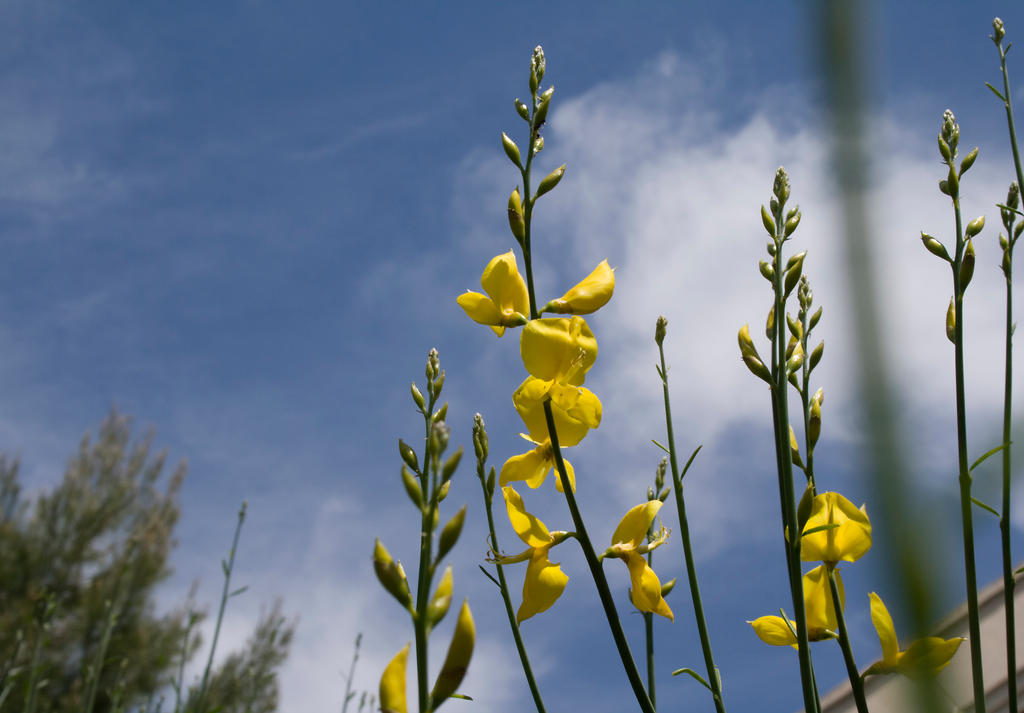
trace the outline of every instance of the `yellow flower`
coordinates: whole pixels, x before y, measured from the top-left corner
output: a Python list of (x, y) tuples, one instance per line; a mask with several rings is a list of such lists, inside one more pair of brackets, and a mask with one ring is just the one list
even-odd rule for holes
[(886, 607), (878, 595), (873, 592), (869, 594), (872, 621), (879, 636), (882, 652), (882, 660), (875, 663), (864, 672), (864, 676), (875, 674), (900, 673), (910, 678), (934, 676), (948, 664), (964, 639), (960, 637), (946, 640), (939, 637), (928, 637), (914, 641), (905, 651), (900, 651), (892, 619)]
[(544, 523), (526, 511), (521, 496), (510, 485), (502, 488), (511, 525), (528, 549), (516, 556), (496, 558), (499, 563), (506, 564), (529, 560), (523, 586), (523, 601), (517, 613), (517, 621), (520, 622), (551, 607), (564, 591), (568, 578), (561, 570), (558, 563), (549, 562), (548, 555), (550, 548), (565, 539), (567, 533), (559, 531), (549, 532)]
[[(837, 626), (837, 617), (828, 581), (828, 573), (824, 564), (806, 573), (802, 579), (805, 613), (809, 641), (819, 641), (835, 637), (834, 631)], [(792, 620), (788, 622), (779, 616), (763, 616), (749, 622), (759, 638), (765, 643), (772, 645), (797, 647), (797, 639), (794, 633), (796, 629), (796, 622)], [(845, 591), (839, 572), (835, 571), (841, 606), (845, 609)]]
[[(538, 446), (526, 453), (509, 458), (502, 466), (499, 478), (499, 484), (503, 486), (512, 481), (524, 481), (532, 490), (541, 486), (549, 474), (556, 466), (552, 447), (549, 440), (535, 441), (523, 434), (519, 435)], [(575, 478), (574, 469), (568, 460), (562, 458), (572, 491), (575, 492)], [(558, 492), (564, 492), (560, 477), (556, 474), (555, 485)]]
[(568, 447), (578, 444), (590, 429), (598, 427), (602, 417), (602, 405), (598, 397), (586, 388), (529, 377), (513, 393), (513, 404), (527, 428), (531, 440), (540, 444), (550, 438), (543, 406), (545, 399), (551, 398), (552, 412), (560, 446)]
[(663, 526), (653, 541), (648, 542), (647, 535), (653, 521), (662, 505), (660, 500), (652, 500), (633, 507), (623, 517), (612, 536), (612, 545), (604, 555), (620, 558), (626, 563), (631, 581), (630, 599), (638, 610), (658, 614), (672, 620), (673, 614), (662, 594), (662, 587), (659, 579), (643, 555), (664, 543), (669, 535)]
[(821, 561), (833, 566), (840, 560), (854, 562), (866, 553), (871, 546), (871, 525), (864, 506), (858, 508), (842, 495), (834, 492), (827, 492), (816, 496), (813, 501), (812, 512), (804, 527), (805, 533), (811, 529), (833, 525), (833, 527), (810, 534), (805, 534), (801, 542), (801, 560), (806, 561)]
[(564, 314), (588, 314), (594, 312), (606, 304), (611, 297), (614, 289), (614, 272), (605, 259), (583, 280), (558, 299), (549, 301), (541, 311)]
[(540, 380), (578, 386), (583, 384), (587, 372), (595, 362), (597, 354), (597, 341), (583, 317), (574, 316), (570, 318), (544, 318), (532, 320), (524, 328), (520, 343), (521, 358), (528, 373)]
[(530, 311), (528, 291), (524, 281), (518, 271), (514, 254), (511, 250), (507, 253), (494, 257), (484, 269), (481, 279), (481, 284), (487, 295), (469, 291), (457, 297), (457, 302), (474, 321), (490, 326), (499, 337), (503, 335), (506, 327), (515, 327), (525, 324)]

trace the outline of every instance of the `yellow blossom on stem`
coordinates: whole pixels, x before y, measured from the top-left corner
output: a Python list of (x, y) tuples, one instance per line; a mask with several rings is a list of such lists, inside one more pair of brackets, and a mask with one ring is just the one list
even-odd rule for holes
[(520, 342), (520, 352), (525, 367), (529, 374), (541, 380), (576, 386), (582, 385), (587, 371), (593, 366), (597, 355), (597, 341), (585, 320), (577, 315), (570, 318), (544, 318), (532, 320), (524, 327)]
[(513, 404), (527, 428), (531, 440), (539, 443), (549, 439), (546, 417), (543, 406), (546, 399), (551, 398), (552, 411), (560, 445), (566, 447), (578, 444), (590, 429), (599, 427), (602, 416), (602, 405), (598, 397), (586, 388), (528, 377), (513, 393)]
[(864, 506), (859, 508), (839, 493), (827, 492), (815, 496), (810, 517), (805, 524), (801, 547), (801, 560), (806, 561), (821, 561), (834, 567), (838, 561), (855, 562), (871, 548), (871, 525)]
[(623, 517), (612, 536), (612, 545), (604, 555), (621, 559), (626, 563), (631, 581), (630, 597), (633, 604), (640, 611), (658, 614), (672, 620), (673, 614), (663, 596), (660, 580), (643, 555), (664, 543), (669, 535), (663, 526), (652, 542), (648, 542), (647, 535), (654, 520), (663, 503), (658, 500), (652, 500), (633, 507)]
[[(802, 579), (806, 621), (809, 641), (819, 641), (835, 637), (835, 632), (838, 622), (829, 584), (827, 568), (824, 564), (806, 573)], [(763, 616), (749, 622), (759, 638), (765, 643), (777, 646), (791, 646), (797, 649), (796, 622), (777, 616)], [(841, 604), (845, 609), (845, 591), (840, 574), (836, 570), (835, 575)]]
[(964, 639), (959, 636), (948, 640), (940, 637), (927, 637), (914, 641), (905, 651), (900, 651), (892, 618), (882, 600), (876, 593), (872, 592), (869, 596), (872, 621), (878, 634), (882, 650), (882, 659), (868, 668), (863, 675), (900, 673), (910, 678), (933, 677), (948, 664)]
[(593, 313), (606, 304), (611, 298), (614, 288), (614, 272), (605, 259), (583, 280), (564, 294), (561, 298), (549, 301), (540, 311), (564, 314), (572, 314), (576, 315)]
[[(499, 484), (503, 486), (512, 481), (524, 481), (532, 490), (541, 486), (556, 465), (550, 440), (535, 441), (524, 434), (519, 434), (537, 447), (526, 453), (511, 457), (503, 464), (499, 477)], [(574, 469), (569, 461), (563, 458), (571, 489), (575, 493), (575, 476)], [(555, 476), (555, 485), (558, 492), (564, 492), (560, 477)]]
[(481, 279), (481, 284), (487, 295), (469, 291), (457, 297), (457, 302), (474, 321), (490, 326), (499, 337), (503, 335), (506, 327), (515, 327), (525, 324), (530, 310), (529, 296), (526, 285), (517, 268), (514, 252), (511, 251), (493, 258), (484, 269)]
[(523, 586), (523, 601), (517, 613), (517, 621), (520, 622), (551, 607), (564, 591), (568, 578), (561, 570), (559, 564), (550, 562), (548, 558), (548, 550), (569, 535), (563, 531), (549, 532), (544, 523), (526, 511), (521, 497), (510, 485), (502, 488), (510, 522), (519, 537), (529, 548), (522, 553), (509, 557), (499, 557), (495, 560), (503, 565), (529, 560)]

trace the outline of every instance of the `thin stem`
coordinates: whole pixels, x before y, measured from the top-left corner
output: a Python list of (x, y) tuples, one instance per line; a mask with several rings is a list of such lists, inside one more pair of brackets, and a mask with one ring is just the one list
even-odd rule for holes
[[(648, 684), (647, 690), (652, 706), (655, 710), (657, 706), (655, 684), (655, 663), (653, 633), (653, 614), (646, 612), (642, 612), (645, 629), (646, 659)], [(650, 552), (648, 558), (650, 565)]]
[(975, 712), (983, 713), (985, 709), (985, 693), (983, 675), (977, 583), (973, 529), (973, 507), (971, 499), (971, 480), (967, 449), (966, 426), (966, 407), (964, 378), (963, 307), (964, 287), (960, 279), (960, 271), (966, 243), (963, 237), (963, 229), (959, 198), (955, 194), (953, 200), (956, 228), (956, 253), (952, 268), (955, 309), (954, 345), (958, 459), (962, 526), (973, 688)]
[(89, 671), (87, 692), (83, 700), (82, 713), (90, 713), (93, 709), (106, 654), (117, 618), (121, 603), (107, 601), (107, 614), (100, 642)]
[(786, 329), (784, 284), (785, 265), (782, 261), (782, 247), (785, 241), (784, 230), (784, 204), (780, 203), (775, 217), (776, 227), (773, 286), (775, 294), (773, 347), (777, 352), (771, 392), (775, 419), (776, 446), (780, 463), (779, 479), (788, 573), (797, 631), (798, 655), (805, 709), (808, 713), (818, 710), (816, 688), (813, 681), (800, 566), (800, 540), (793, 483), (792, 459), (789, 439), (788, 390), (785, 329)]
[(663, 344), (659, 342), (660, 370), (662, 381), (670, 464), (680, 529), (680, 537), (682, 541), (687, 575), (701, 646), (707, 672), (707, 679), (710, 685), (717, 713), (725, 713), (720, 677), (714, 662), (708, 629), (704, 612), (690, 539), (683, 494), (682, 479), (677, 458), (667, 376), (667, 367), (664, 352)]
[(229, 555), (226, 563), (222, 562), (224, 573), (224, 585), (213, 637), (207, 662), (196, 699), (195, 710), (199, 713), (203, 713), (203, 704), (206, 694), (216, 648), (225, 610), (230, 594), (230, 582), (241, 530), (245, 517), (247, 506), (244, 501), (238, 513), (237, 522)]
[(425, 713), (432, 710), (431, 706), (428, 677), (428, 625), (427, 609), (429, 602), (432, 566), (432, 542), (434, 516), (437, 506), (430, 476), (431, 472), (431, 464), (435, 461), (431, 438), (432, 416), (436, 402), (436, 395), (428, 378), (429, 403), (424, 411), (425, 431), (424, 461), (421, 474), (421, 488), (428, 504), (421, 512), (420, 554), (417, 578), (416, 615), (413, 620), (416, 655), (418, 704), (419, 713)]
[[(503, 565), (497, 562), (496, 567), (498, 578), (499, 586), (506, 613), (525, 676), (538, 713), (547, 713), (530, 663), (521, 634), (519, 625), (513, 608), (505, 575)], [(492, 497), (488, 491), (482, 462), (478, 462), (478, 473), (484, 492), (485, 507), (488, 523), (490, 542), (496, 554), (500, 551), (497, 540), (492, 509)]]
[(579, 511), (558, 442), (558, 436), (553, 417), (550, 398), (544, 401), (544, 410), (552, 449), (558, 473), (574, 525), (575, 531), (595, 583), (596, 588), (624, 668), (641, 709), (645, 713), (656, 713), (648, 696), (625, 637), (604, 572), (595, 552)]
[[(1012, 353), (1013, 320), (1012, 303), (1012, 257), (1015, 240), (1012, 230), (1008, 230), (1008, 258), (1004, 264), (1006, 286), (1005, 359), (1002, 471), (1002, 503), (1000, 523), (1004, 592), (1008, 697), (1010, 713), (1016, 713), (1018, 709), (1017, 676), (1015, 629), (1015, 583), (1010, 536), (1011, 494), (1011, 451)], [(1018, 187), (1024, 185), (1024, 177), (1016, 135), (1005, 50), (1000, 42), (998, 46), (1001, 63), (1006, 115), (1011, 148)]]
[(860, 676), (854, 659), (847, 629), (843, 609), (843, 605), (836, 582), (834, 568), (826, 565), (832, 599), (839, 630), (839, 637), (838, 641), (842, 651), (857, 708), (858, 713), (868, 713), (868, 709), (863, 688), (863, 681)]
[(362, 634), (360, 632), (355, 639), (354, 651), (348, 674), (346, 677), (346, 685), (342, 709), (341, 713), (347, 713), (348, 706), (350, 701), (355, 695), (352, 689), (352, 683), (354, 676), (355, 667), (358, 660)]

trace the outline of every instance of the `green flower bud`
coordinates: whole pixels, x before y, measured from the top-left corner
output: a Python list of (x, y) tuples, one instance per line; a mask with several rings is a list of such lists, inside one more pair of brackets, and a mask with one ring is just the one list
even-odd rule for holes
[(439, 504), (444, 501), (447, 497), (450, 490), (451, 481), (447, 480), (442, 483), (438, 490), (437, 495), (437, 503)]
[(523, 210), (520, 195), (517, 187), (510, 196), (508, 203), (508, 220), (511, 231), (515, 238), (521, 243), (525, 238), (525, 222), (523, 216)]
[(767, 317), (765, 331), (766, 335), (769, 340), (773, 339), (775, 332), (774, 305), (770, 309)]
[(764, 278), (770, 282), (774, 281), (774, 269), (771, 264), (766, 261), (761, 260), (763, 261), (759, 261), (759, 270), (761, 274)]
[[(790, 188), (788, 176), (783, 167), (779, 167), (774, 180), (773, 189), (773, 194), (778, 200), (780, 204), (784, 204), (790, 195)], [(773, 212), (777, 212), (777, 209), (773, 207)]]
[(475, 639), (475, 627), (468, 603), (464, 601), (459, 616), (447, 654), (429, 698), (435, 706), (439, 705), (453, 694), (461, 683), (468, 668), (472, 655)]
[(677, 582), (677, 578), (674, 578), (662, 584), (661, 590), (661, 594), (663, 598), (669, 594), (674, 588)]
[(449, 441), (450, 430), (443, 421), (437, 421), (432, 424), (430, 432), (430, 444), (432, 452), (437, 456), (446, 449)]
[(414, 450), (400, 438), (399, 440), (399, 451), (402, 459), (413, 471), (418, 471), (418, 459)]
[(808, 364), (809, 364), (808, 368), (809, 374), (816, 366), (822, 357), (824, 348), (824, 341), (822, 341), (813, 349)]
[(824, 308), (820, 307), (818, 309), (811, 317), (808, 324), (808, 332), (812, 329), (817, 325), (821, 318), (823, 309)]
[(949, 341), (955, 343), (956, 317), (956, 312), (955, 299), (952, 296), (947, 310), (945, 326), (946, 326), (946, 334)]
[(466, 506), (464, 505), (449, 521), (444, 527), (439, 538), (438, 550), (436, 561), (440, 561), (452, 548), (456, 543), (460, 535), (465, 520)]
[(401, 472), (402, 481), (407, 493), (412, 501), (418, 508), (422, 509), (424, 503), (422, 491), (420, 484), (417, 478), (403, 465)]
[(462, 446), (459, 446), (457, 450), (447, 459), (442, 469), (442, 482), (446, 482), (450, 480), (461, 460), (463, 452)]
[(373, 557), (374, 570), (382, 586), (403, 606), (408, 609), (412, 604), (412, 597), (405, 574), (400, 565), (394, 561), (379, 539), (376, 538)]
[(436, 422), (445, 421), (447, 413), (448, 408), (448, 404), (447, 402), (432, 415), (432, 422)]
[(795, 215), (787, 220), (785, 224), (784, 231), (785, 237), (789, 237), (797, 228), (800, 222), (802, 215), (798, 210)]
[(540, 182), (535, 197), (540, 197), (554, 188), (561, 181), (566, 169), (566, 164), (564, 164), (550, 173)]
[(421, 412), (425, 410), (426, 404), (424, 397), (414, 382), (411, 382), (411, 392), (414, 402)]
[(501, 139), (504, 151), (510, 160), (515, 164), (517, 168), (522, 169), (520, 152), (518, 147), (512, 139), (503, 131), (501, 134)]
[(999, 17), (993, 19), (992, 23), (993, 29), (993, 35), (990, 36), (996, 46), (1000, 45), (1005, 35), (1005, 30), (1003, 22)]
[(937, 137), (940, 153), (945, 161), (948, 162), (952, 161), (952, 153), (950, 148), (948, 144), (943, 137), (940, 135)]
[(477, 460), (481, 464), (487, 460), (489, 445), (488, 438), (484, 422), (481, 414), (477, 413), (474, 417), (473, 436), (474, 449)]
[(965, 236), (968, 240), (981, 232), (985, 224), (985, 216), (981, 216), (969, 222), (965, 230)]
[(965, 290), (972, 278), (974, 273), (976, 259), (972, 240), (968, 240), (961, 263), (959, 277), (961, 291)]
[(820, 437), (821, 423), (821, 397), (818, 395), (822, 393), (820, 389), (812, 399), (810, 404), (808, 424), (808, 437), (811, 449), (813, 449)]
[(452, 596), (453, 586), (452, 566), (448, 565), (445, 570), (432, 598), (427, 607), (427, 620), (431, 626), (435, 626), (443, 619), (449, 608)]
[(949, 262), (952, 262), (945, 247), (936, 239), (926, 233), (922, 232), (921, 237), (923, 243), (927, 250), (934, 255)]
[(656, 322), (655, 338), (656, 344), (660, 347), (663, 343), (667, 329), (667, 318), (663, 316), (659, 316)]
[(761, 215), (763, 226), (770, 236), (774, 237), (776, 230), (775, 222), (765, 206), (761, 205)]
[(552, 95), (555, 87), (550, 87), (540, 96), (538, 105), (534, 115), (534, 128), (539, 129), (545, 123)]
[(519, 99), (517, 97), (515, 100), (515, 107), (516, 111), (521, 118), (529, 122), (529, 109), (527, 105)]
[(784, 295), (788, 297), (792, 290), (798, 282), (802, 274), (803, 261), (807, 251), (804, 251), (790, 258), (785, 275), (784, 288)]
[(959, 176), (961, 176), (969, 170), (976, 160), (978, 153), (978, 148), (976, 147), (970, 151), (961, 162), (959, 172)]

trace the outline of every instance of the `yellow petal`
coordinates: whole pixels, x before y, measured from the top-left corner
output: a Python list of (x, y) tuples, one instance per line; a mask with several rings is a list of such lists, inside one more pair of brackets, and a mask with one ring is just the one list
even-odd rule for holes
[(558, 563), (553, 563), (548, 560), (548, 548), (544, 547), (536, 550), (528, 565), (523, 587), (523, 601), (517, 613), (517, 621), (521, 623), (526, 619), (551, 607), (564, 591), (568, 578), (561, 570)]
[(495, 257), (487, 265), (482, 275), (481, 285), (496, 305), (498, 310), (505, 318), (510, 318), (513, 314), (529, 315), (529, 299), (526, 285), (517, 268), (514, 252), (510, 251), (506, 253)]
[(519, 537), (527, 546), (535, 549), (550, 545), (553, 539), (543, 522), (526, 511), (522, 498), (510, 485), (502, 488), (510, 522)]
[[(554, 382), (528, 377), (513, 394), (513, 402), (528, 431), (531, 440), (542, 442), (549, 440), (548, 427), (543, 405), (548, 394), (554, 387)], [(576, 445), (585, 437), (590, 427), (587, 422), (576, 418), (552, 402), (552, 413), (560, 447), (570, 447)], [(587, 395), (582, 394), (573, 411), (593, 422), (595, 409), (600, 412), (600, 403), (590, 391), (583, 390)]]
[[(502, 316), (498, 308), (490, 297), (476, 292), (469, 291), (457, 297), (457, 302), (474, 322), (486, 325), (500, 325)], [(504, 328), (500, 327), (501, 332), (504, 333)]]
[(939, 637), (927, 637), (914, 641), (900, 656), (899, 671), (911, 678), (933, 676), (947, 666), (963, 641), (963, 637), (946, 640)]
[(652, 522), (663, 504), (660, 500), (652, 500), (633, 507), (623, 517), (612, 536), (612, 545), (627, 545), (635, 548), (645, 541)]
[(578, 386), (582, 384), (586, 374), (597, 358), (597, 345), (596, 340), (588, 325), (580, 316), (568, 318), (547, 318), (531, 320), (524, 329), (520, 344), (521, 357), (527, 370), (531, 375), (544, 380), (553, 380)]
[(613, 294), (614, 286), (614, 272), (605, 259), (583, 280), (567, 292), (559, 299), (550, 301), (542, 311), (566, 314), (588, 314), (594, 312), (607, 303)]
[(406, 694), (406, 666), (410, 647), (408, 643), (390, 662), (384, 670), (379, 686), (379, 701), (382, 713), (407, 713)]
[(657, 576), (644, 557), (634, 552), (626, 553), (625, 558), (631, 581), (631, 601), (638, 610), (658, 614), (673, 621), (673, 614), (662, 594), (660, 581)]
[[(572, 492), (575, 493), (575, 477), (574, 468), (568, 460), (563, 458), (563, 462)], [(564, 491), (561, 480), (556, 467), (555, 470), (555, 487), (558, 492), (563, 493)]]
[(806, 561), (821, 561), (833, 564), (841, 560), (852, 562), (864, 555), (871, 547), (871, 525), (864, 508), (858, 508), (841, 494), (833, 492), (818, 494), (814, 500), (811, 514), (805, 526), (805, 531), (827, 525), (838, 525), (832, 528), (803, 536), (801, 543), (801, 560)]
[[(767, 644), (777, 646), (797, 646), (797, 640), (784, 619), (778, 616), (763, 616), (748, 622), (762, 641)], [(789, 624), (794, 631), (796, 627), (795, 621), (790, 620)]]
[[(816, 641), (832, 637), (826, 632), (834, 632), (838, 625), (838, 621), (831, 593), (826, 566), (821, 565), (807, 573), (802, 577), (805, 608), (805, 613), (809, 640)], [(841, 605), (845, 605), (845, 592), (839, 572), (835, 572)]]
[(882, 600), (875, 592), (869, 593), (871, 617), (873, 624), (879, 637), (882, 651), (883, 661), (892, 662), (896, 660), (899, 652), (898, 641), (891, 616)]
[(535, 489), (539, 487), (546, 478), (553, 465), (550, 446), (546, 443), (526, 453), (510, 457), (502, 466), (499, 478), (499, 484), (503, 486), (512, 481), (525, 481), (530, 488)]
[(560, 384), (555, 381), (549, 391), (554, 406), (565, 411), (566, 415), (570, 418), (589, 428), (599, 428), (602, 416), (602, 404), (596, 395), (584, 387)]

